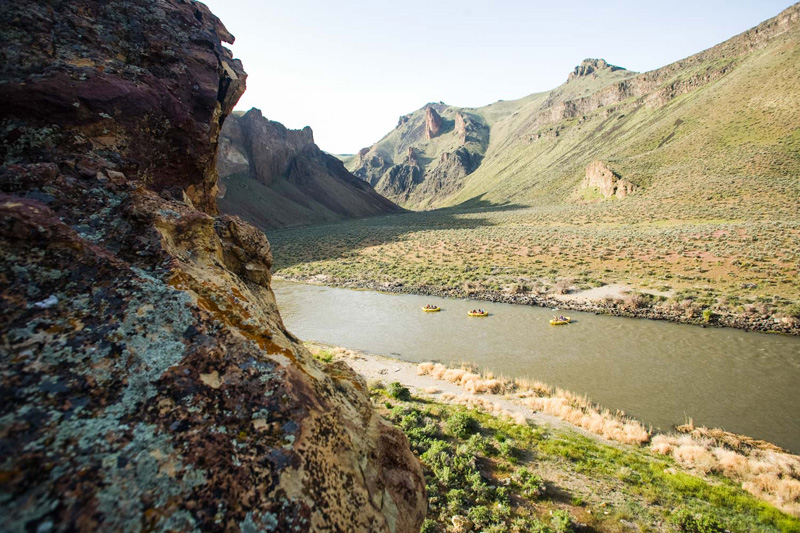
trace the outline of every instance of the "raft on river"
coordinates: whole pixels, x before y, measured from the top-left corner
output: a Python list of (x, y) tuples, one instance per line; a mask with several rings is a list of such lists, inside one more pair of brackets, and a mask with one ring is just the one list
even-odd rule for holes
[(550, 325), (565, 325), (570, 323), (570, 317), (560, 317), (550, 320)]

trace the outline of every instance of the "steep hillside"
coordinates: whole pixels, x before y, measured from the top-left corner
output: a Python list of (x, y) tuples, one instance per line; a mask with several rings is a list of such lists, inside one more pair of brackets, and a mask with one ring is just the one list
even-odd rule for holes
[(401, 211), (396, 205), (375, 192), (372, 186), (350, 174), (339, 159), (320, 150), (314, 142), (312, 130), (308, 126), (302, 130), (289, 130), (281, 124), (264, 118), (259, 109), (252, 109), (246, 113), (231, 115), (222, 128), (217, 166), (220, 175), (218, 203), (222, 212), (240, 216), (262, 229), (323, 223), (348, 218), (360, 218)]
[(396, 128), (372, 147), (363, 149), (346, 161), (354, 174), (374, 186), (377, 191), (401, 205), (424, 206), (456, 193), (461, 189), (465, 177), (476, 169), (480, 164), (489, 142), (489, 128), (485, 119), (479, 115), (466, 110), (448, 106), (441, 102), (428, 104), (415, 112), (400, 117)]
[(373, 412), (364, 381), (345, 365), (323, 366), (284, 328), (271, 288), (272, 250), (263, 233), (236, 217), (217, 214), (215, 165), (219, 130), (245, 88), (245, 72), (222, 43), (234, 41), (220, 21), (201, 3), (182, 0), (52, 1), (6, 0), (0, 27), (0, 358), (0, 531), (399, 531), (419, 531), (427, 509), (423, 473), (404, 436)]
[[(461, 110), (447, 107), (449, 114), (468, 113), (489, 128), (490, 141), (482, 151), (480, 163), (471, 173), (444, 171), (439, 180), (453, 185), (450, 189), (433, 191), (418, 186), (393, 191), (401, 205), (416, 207), (454, 205), (471, 203), (546, 205), (602, 200), (605, 196), (591, 182), (586, 167), (600, 162), (639, 191), (634, 195), (660, 209), (711, 200), (723, 213), (744, 202), (769, 210), (776, 205), (795, 205), (798, 193), (796, 176), (800, 170), (798, 158), (800, 109), (800, 8), (797, 4), (751, 30), (703, 52), (654, 71), (637, 74), (610, 65), (602, 60), (586, 60), (570, 74), (565, 84), (547, 93), (535, 94), (514, 102), (499, 102), (482, 108)], [(374, 181), (372, 154), (386, 156), (388, 147), (398, 146), (394, 139), (416, 139), (415, 143), (403, 145), (427, 155), (431, 143), (402, 124), (366, 152), (364, 158), (349, 162), (356, 175)], [(413, 113), (419, 131), (421, 111)], [(396, 149), (391, 163), (398, 162)]]

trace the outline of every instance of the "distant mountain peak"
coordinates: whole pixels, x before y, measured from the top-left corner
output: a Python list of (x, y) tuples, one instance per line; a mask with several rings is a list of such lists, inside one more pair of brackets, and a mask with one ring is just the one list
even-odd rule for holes
[(586, 58), (579, 65), (575, 67), (573, 71), (569, 74), (568, 81), (572, 80), (576, 78), (594, 75), (599, 71), (605, 70), (612, 72), (619, 70), (626, 70), (622, 67), (612, 65), (608, 63), (604, 59)]

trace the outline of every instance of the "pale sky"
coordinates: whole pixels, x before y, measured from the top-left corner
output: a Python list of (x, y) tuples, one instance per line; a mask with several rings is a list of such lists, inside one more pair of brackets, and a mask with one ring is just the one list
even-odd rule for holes
[(715, 45), (774, 16), (793, 3), (787, 0), (676, 0), (656, 3), (639, 0), (524, 1), (426, 0), (313, 1), (309, 0), (204, 0), (237, 39), (231, 48), (248, 73), (247, 90), (236, 109), (260, 108), (265, 116), (292, 128), (312, 127), (318, 146), (331, 153), (352, 153), (375, 142), (397, 125), (397, 118), (435, 100), (458, 106), (482, 106), (500, 99), (513, 99), (554, 88), (565, 81), (569, 72), (584, 58), (596, 57), (637, 72), (655, 69)]

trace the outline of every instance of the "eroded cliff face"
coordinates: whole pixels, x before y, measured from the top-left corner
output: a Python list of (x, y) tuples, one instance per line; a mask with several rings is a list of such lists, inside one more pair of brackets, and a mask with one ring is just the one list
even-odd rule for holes
[(623, 178), (606, 163), (602, 161), (594, 161), (586, 167), (585, 176), (581, 186), (581, 189), (596, 188), (601, 195), (605, 198), (624, 198), (634, 192), (638, 187), (633, 183)]
[(397, 127), (383, 139), (371, 147), (360, 150), (350, 163), (353, 174), (374, 186), (376, 191), (401, 205), (422, 208), (461, 189), (466, 177), (480, 165), (489, 142), (489, 127), (481, 117), (464, 109), (452, 107), (440, 102), (429, 104), (411, 114), (400, 117)]
[(240, 216), (263, 229), (321, 223), (350, 218), (360, 218), (401, 211), (397, 206), (376, 192), (371, 185), (350, 174), (339, 159), (324, 152), (315, 144), (311, 127), (293, 131), (274, 121), (266, 119), (258, 109), (252, 109), (243, 115), (232, 115), (225, 123), (220, 138), (220, 154), (217, 167), (220, 175), (219, 189), (225, 191), (219, 203), (221, 211)]
[(76, 0), (43, 4), (8, 1), (1, 26), (0, 121), (0, 341), (3, 347), (0, 362), (0, 529), (7, 531), (125, 530), (418, 531), (425, 514), (424, 478), (404, 436), (373, 413), (363, 380), (342, 364), (320, 366), (283, 326), (270, 287), (271, 251), (264, 234), (234, 216), (217, 216), (215, 159), (219, 128), (244, 89), (245, 72), (220, 42), (234, 40), (204, 5), (181, 0), (99, 2)]
[(439, 135), (442, 127), (442, 119), (433, 107), (427, 106), (425, 109), (425, 139), (429, 140)]

